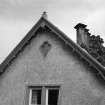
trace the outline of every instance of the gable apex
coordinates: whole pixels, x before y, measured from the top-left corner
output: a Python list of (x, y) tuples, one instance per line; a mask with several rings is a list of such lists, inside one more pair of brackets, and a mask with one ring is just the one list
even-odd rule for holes
[(42, 15), (43, 18), (48, 19), (48, 16), (46, 11), (44, 11)]
[(35, 38), (35, 34), (34, 34), (40, 27), (44, 28), (46, 26), (60, 38), (67, 44), (71, 47), (72, 47), (74, 51), (80, 55), (81, 57), (82, 58), (88, 62), (89, 64), (90, 65), (94, 67), (103, 78), (104, 80), (105, 78), (105, 68), (97, 61), (89, 54), (81, 48), (78, 44), (74, 43), (71, 39), (66, 36), (68, 35), (66, 35), (54, 25), (46, 18), (42, 16), (41, 17), (39, 20), (32, 28), (22, 40), (16, 47), (7, 57), (0, 66), (0, 73), (2, 74), (11, 63), (18, 55), (28, 43), (30, 40), (31, 39), (32, 39), (34, 35)]

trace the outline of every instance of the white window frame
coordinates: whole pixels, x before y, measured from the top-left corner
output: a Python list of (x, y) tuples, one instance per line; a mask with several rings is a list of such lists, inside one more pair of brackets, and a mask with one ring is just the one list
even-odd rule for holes
[[(29, 88), (29, 104), (27, 105), (36, 105), (38, 104), (34, 104), (30, 103), (32, 102), (32, 93), (33, 89), (36, 90), (41, 90), (41, 94), (42, 92), (42, 88), (40, 87), (31, 87), (33, 88)], [(41, 97), (42, 97), (42, 96), (41, 95)]]
[(32, 90), (34, 89), (38, 90), (41, 89), (41, 105), (43, 104), (44, 105), (48, 105), (48, 90), (52, 89), (56, 89), (54, 90), (58, 89), (59, 91), (58, 98), (57, 105), (59, 105), (60, 91), (60, 86), (55, 86), (57, 85), (52, 86), (48, 85), (49, 86), (33, 86), (29, 87), (29, 101), (28, 105), (34, 105), (36, 104), (31, 104), (32, 100)]

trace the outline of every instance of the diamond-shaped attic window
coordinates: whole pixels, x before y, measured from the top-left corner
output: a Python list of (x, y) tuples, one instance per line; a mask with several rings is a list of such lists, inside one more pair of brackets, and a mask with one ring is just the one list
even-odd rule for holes
[(40, 51), (43, 55), (45, 57), (47, 55), (51, 48), (51, 44), (47, 41), (43, 42), (43, 43), (40, 47)]

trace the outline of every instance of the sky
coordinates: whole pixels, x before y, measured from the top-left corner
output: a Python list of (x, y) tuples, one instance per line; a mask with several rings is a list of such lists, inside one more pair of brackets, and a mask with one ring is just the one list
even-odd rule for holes
[(86, 24), (88, 29), (90, 30), (89, 32), (93, 35), (100, 35), (105, 41), (105, 0), (0, 0), (0, 50), (0, 63), (2, 62), (13, 49), (21, 40), (28, 32), (32, 27), (39, 19), (44, 11), (46, 11), (48, 16), (48, 20), (50, 21), (73, 40), (74, 41), (76, 41), (76, 31), (74, 28), (75, 25), (80, 22)]

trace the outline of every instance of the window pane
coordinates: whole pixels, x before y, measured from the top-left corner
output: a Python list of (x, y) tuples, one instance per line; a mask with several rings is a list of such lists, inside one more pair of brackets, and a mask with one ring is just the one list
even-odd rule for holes
[(31, 104), (36, 105), (41, 105), (41, 90), (32, 89), (32, 95)]
[(56, 89), (49, 89), (48, 92), (48, 105), (57, 105), (58, 101), (59, 90), (58, 89), (54, 90)]

